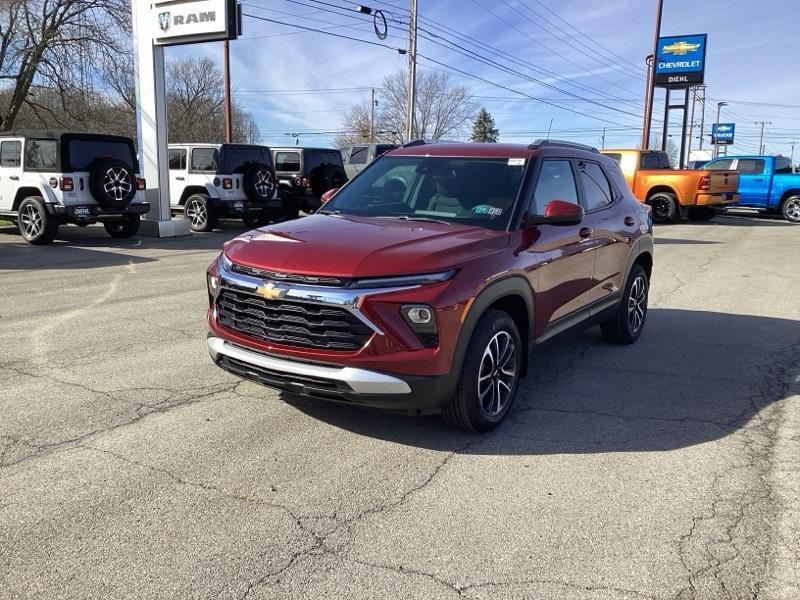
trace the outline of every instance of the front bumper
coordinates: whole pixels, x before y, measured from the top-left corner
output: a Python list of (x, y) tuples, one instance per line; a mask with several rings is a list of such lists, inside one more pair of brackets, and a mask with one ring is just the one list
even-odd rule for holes
[(698, 194), (696, 198), (696, 204), (699, 206), (727, 206), (739, 203), (740, 195), (737, 193), (721, 193), (719, 194)]
[(307, 397), (419, 413), (432, 414), (440, 411), (442, 406), (454, 394), (456, 378), (451, 375), (423, 377), (419, 376), (400, 376), (365, 369), (292, 360), (247, 349), (210, 334), (207, 340), (210, 356), (218, 366), (239, 376), (276, 389)]

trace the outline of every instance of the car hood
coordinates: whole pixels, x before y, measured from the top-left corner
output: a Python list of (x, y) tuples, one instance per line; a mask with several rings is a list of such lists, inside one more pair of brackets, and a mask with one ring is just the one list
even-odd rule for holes
[(250, 231), (226, 243), (223, 254), (235, 263), (273, 271), (323, 276), (361, 277), (431, 273), (451, 268), (478, 256), (500, 250), (508, 244), (509, 234), (505, 231), (496, 231), (468, 225), (345, 216), (314, 215)]

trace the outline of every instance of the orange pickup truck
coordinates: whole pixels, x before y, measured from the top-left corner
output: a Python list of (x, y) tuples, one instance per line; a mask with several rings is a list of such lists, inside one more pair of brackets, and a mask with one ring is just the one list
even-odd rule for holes
[(714, 218), (717, 208), (737, 203), (739, 199), (738, 189), (739, 177), (737, 171), (711, 170), (672, 170), (667, 152), (635, 149), (605, 149), (601, 152), (617, 161), (627, 182), (636, 198), (652, 207), (653, 220), (658, 223), (672, 223), (679, 222), (684, 214), (692, 221), (705, 221)]

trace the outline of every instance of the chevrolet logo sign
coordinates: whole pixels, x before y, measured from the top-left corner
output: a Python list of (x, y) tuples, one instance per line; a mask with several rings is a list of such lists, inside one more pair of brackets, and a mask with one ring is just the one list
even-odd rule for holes
[(286, 288), (274, 286), (276, 285), (270, 281), (257, 287), (255, 293), (269, 300), (277, 299), (285, 297), (288, 291)]
[(699, 49), (701, 44), (694, 44), (683, 41), (663, 46), (662, 52), (666, 54), (673, 54), (677, 56), (683, 56), (690, 52), (694, 52)]

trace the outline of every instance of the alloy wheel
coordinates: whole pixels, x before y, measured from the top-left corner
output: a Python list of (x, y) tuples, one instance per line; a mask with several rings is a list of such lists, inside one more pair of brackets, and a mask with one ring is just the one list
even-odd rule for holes
[(204, 228), (206, 225), (208, 217), (206, 206), (202, 202), (195, 200), (189, 200), (186, 205), (185, 210), (185, 215), (190, 221), (193, 228), (200, 229)]
[(784, 206), (783, 212), (786, 219), (793, 222), (800, 222), (800, 197), (794, 197), (787, 200)]
[(644, 323), (646, 308), (646, 283), (643, 277), (638, 275), (631, 286), (628, 301), (628, 324), (631, 335), (637, 333)]
[(500, 331), (492, 337), (484, 351), (478, 373), (478, 399), (481, 410), (487, 417), (493, 418), (502, 413), (511, 399), (517, 377), (516, 360), (516, 345), (512, 336), (507, 331)]
[(671, 204), (669, 200), (665, 198), (661, 197), (656, 199), (653, 203), (652, 208), (653, 208), (654, 216), (659, 220), (667, 220), (670, 218)]
[(34, 204), (27, 204), (21, 212), (19, 217), (22, 223), (25, 236), (30, 239), (34, 239), (41, 233), (43, 224), (42, 216)]
[(130, 174), (127, 169), (114, 167), (107, 170), (103, 179), (103, 189), (111, 198), (118, 202), (123, 202), (133, 188), (133, 184), (131, 180)]

